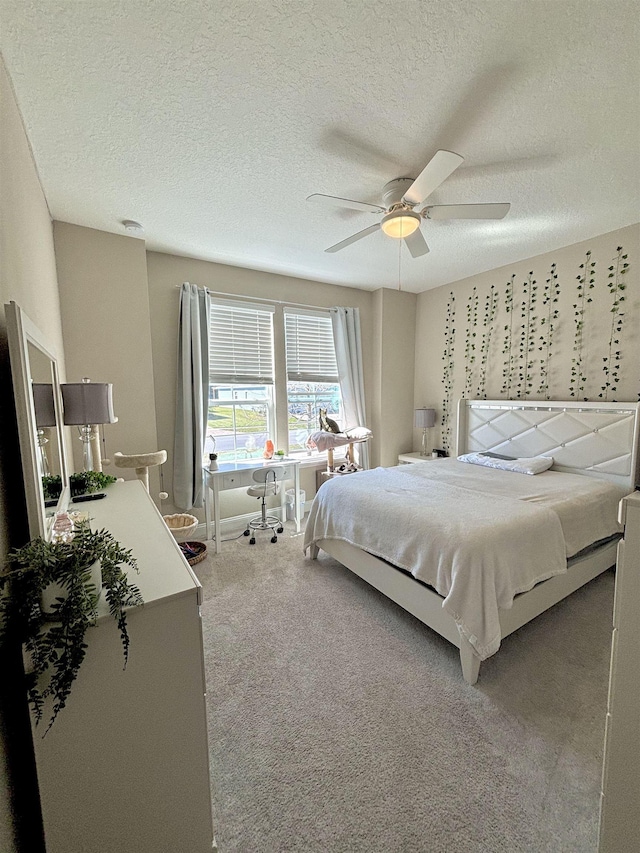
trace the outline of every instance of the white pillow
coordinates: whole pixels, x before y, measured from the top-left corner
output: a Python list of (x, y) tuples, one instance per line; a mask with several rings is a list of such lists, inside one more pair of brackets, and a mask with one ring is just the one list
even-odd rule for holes
[(460, 461), (523, 474), (534, 475), (547, 470), (553, 465), (554, 461), (553, 457), (544, 456), (525, 458), (519, 458), (508, 460), (499, 459), (487, 456), (480, 453), (469, 453), (457, 457), (459, 462)]

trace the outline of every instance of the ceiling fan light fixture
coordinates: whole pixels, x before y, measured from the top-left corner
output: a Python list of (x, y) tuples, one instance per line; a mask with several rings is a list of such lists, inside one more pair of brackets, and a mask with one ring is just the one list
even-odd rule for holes
[(408, 236), (415, 232), (418, 228), (421, 220), (419, 214), (407, 209), (403, 210), (393, 211), (385, 215), (381, 223), (381, 228), (386, 235), (395, 238), (403, 238)]

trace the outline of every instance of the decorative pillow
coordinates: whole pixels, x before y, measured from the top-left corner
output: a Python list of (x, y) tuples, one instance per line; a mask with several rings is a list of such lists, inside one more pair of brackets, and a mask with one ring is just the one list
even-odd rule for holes
[(482, 453), (469, 453), (457, 457), (459, 462), (460, 461), (513, 472), (531, 475), (537, 474), (547, 470), (553, 465), (554, 461), (553, 457), (548, 457), (544, 456), (525, 458), (507, 459), (495, 458)]

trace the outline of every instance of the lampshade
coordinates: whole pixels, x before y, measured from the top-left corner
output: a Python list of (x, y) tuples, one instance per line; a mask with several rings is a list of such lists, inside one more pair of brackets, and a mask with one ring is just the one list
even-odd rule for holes
[(79, 383), (61, 384), (64, 410), (64, 423), (68, 425), (92, 425), (118, 422), (113, 410), (112, 393), (113, 384), (101, 383), (93, 383), (88, 380)]
[(37, 428), (51, 427), (56, 426), (56, 421), (53, 392), (53, 385), (45, 383), (32, 383), (32, 391)]
[(431, 428), (436, 424), (436, 410), (432, 408), (417, 408), (414, 413), (414, 426), (422, 429)]
[(389, 236), (397, 238), (402, 238), (410, 235), (419, 227), (421, 219), (419, 215), (410, 210), (400, 210), (389, 213), (382, 219), (381, 226), (383, 232)]

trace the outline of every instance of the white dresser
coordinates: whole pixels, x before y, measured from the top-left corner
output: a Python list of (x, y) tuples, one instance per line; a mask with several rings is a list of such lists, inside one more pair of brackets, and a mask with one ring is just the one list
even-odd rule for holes
[(620, 503), (620, 521), (625, 527), (624, 537), (619, 543), (616, 576), (608, 707), (606, 722), (602, 784), (599, 853), (629, 853), (640, 850), (640, 637), (638, 630), (638, 620), (640, 612), (640, 492), (635, 492)]
[(67, 704), (44, 739), (45, 720), (33, 731), (47, 852), (56, 853), (211, 853), (213, 836), (210, 789), (202, 632), (200, 615), (201, 587), (144, 487), (138, 480), (108, 486), (106, 499), (76, 505), (91, 514), (93, 529), (107, 528), (124, 547), (131, 549), (139, 564), (139, 575), (130, 573), (145, 599), (145, 606), (128, 611), (128, 627), (131, 640), (129, 662), (124, 671), (122, 648), (115, 622), (108, 616), (104, 600), (100, 602), (101, 614), (97, 625), (88, 631), (86, 656)]

